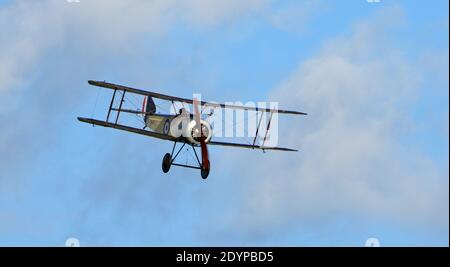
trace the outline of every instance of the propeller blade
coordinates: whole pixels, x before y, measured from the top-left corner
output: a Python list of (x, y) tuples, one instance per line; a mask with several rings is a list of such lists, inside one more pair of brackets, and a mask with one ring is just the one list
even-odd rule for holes
[(209, 159), (209, 155), (207, 145), (205, 141), (205, 138), (202, 137), (201, 142), (202, 160), (202, 168), (205, 170), (209, 170), (210, 166)]
[(199, 101), (195, 98), (193, 99), (194, 113), (194, 118), (196, 122), (196, 126), (198, 130), (199, 128), (200, 134), (200, 141), (202, 156), (202, 169), (205, 170), (209, 170), (210, 166), (209, 159), (209, 155), (206, 140), (207, 137), (203, 135), (203, 131), (201, 123), (201, 115), (199, 109)]
[(196, 122), (196, 126), (195, 126), (200, 132), (200, 137), (202, 137), (202, 136), (201, 117), (199, 116), (201, 115), (199, 109), (198, 104), (199, 106), (199, 101), (195, 98), (193, 99), (194, 113), (194, 118)]

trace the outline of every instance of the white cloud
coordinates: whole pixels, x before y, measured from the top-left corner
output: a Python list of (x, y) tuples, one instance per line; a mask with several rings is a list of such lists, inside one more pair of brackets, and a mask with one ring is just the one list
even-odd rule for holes
[(250, 0), (246, 1), (236, 0), (221, 1), (197, 0), (189, 0), (182, 4), (181, 3), (182, 14), (181, 16), (190, 23), (194, 23), (196, 26), (207, 27), (214, 26), (224, 21), (228, 21), (244, 16), (250, 12), (255, 12), (260, 10), (268, 4), (270, 0)]
[(267, 18), (270, 23), (275, 27), (284, 31), (297, 32), (301, 32), (305, 30), (308, 24), (314, 17), (319, 11), (322, 12), (327, 9), (326, 5), (322, 1), (318, 0), (307, 0), (305, 1), (286, 1), (283, 6), (277, 8), (272, 12), (269, 13)]
[(419, 225), (435, 225), (448, 228), (448, 171), (439, 169), (430, 158), (402, 144), (402, 134), (408, 131), (407, 126), (411, 119), (407, 109), (414, 101), (421, 82), (420, 71), (396, 52), (396, 47), (389, 42), (389, 29), (399, 24), (391, 16), (394, 11), (397, 19), (402, 17), (398, 8), (387, 10), (364, 22), (356, 24), (351, 34), (328, 42), (316, 56), (302, 63), (282, 85), (272, 91), (272, 98), (280, 100), (280, 107), (297, 109), (310, 113), (306, 118), (280, 118), (280, 126), (288, 122), (288, 126), (281, 130), (280, 139), (281, 144), (301, 148), (298, 154), (272, 154), (266, 157), (237, 157), (233, 165), (245, 179), (241, 191), (242, 205), (229, 214), (229, 222), (240, 228), (266, 231), (272, 227), (287, 225), (297, 220), (300, 224), (325, 220), (331, 221), (341, 213), (352, 214), (362, 217), (389, 220), (413, 227)]
[(0, 11), (0, 48), (0, 94), (27, 82), (32, 73), (39, 69), (39, 62), (46, 53), (55, 48), (60, 47), (70, 49), (71, 43), (86, 51), (86, 56), (106, 51), (127, 52), (123, 49), (129, 49), (131, 43), (137, 39), (145, 39), (158, 36), (165, 33), (174, 23), (182, 23), (201, 28), (207, 28), (239, 18), (257, 10), (266, 4), (266, 0), (238, 1), (215, 1), (191, 0), (183, 2), (172, 0), (155, 0), (151, 1), (143, 0), (128, 1), (122, 0), (94, 0), (71, 3), (61, 0), (46, 0), (42, 1), (18, 1), (5, 5)]
[[(235, 201), (237, 210), (227, 206), (224, 217), (221, 210), (204, 219), (201, 215), (211, 215), (212, 205), (205, 205), (203, 200), (230, 201), (229, 190), (214, 191), (201, 185), (201, 189), (183, 199), (193, 199), (198, 206), (201, 219), (216, 226), (207, 233), (217, 234), (216, 228), (229, 223), (264, 231), (273, 225), (284, 226), (293, 221), (308, 221), (316, 223), (341, 212), (351, 212), (362, 216), (393, 217), (413, 223), (420, 221), (441, 223), (448, 218), (448, 172), (441, 173), (428, 158), (413, 151), (408, 151), (399, 144), (399, 130), (407, 119), (402, 103), (411, 101), (410, 95), (416, 92), (420, 79), (416, 69), (390, 48), (383, 35), (391, 25), (386, 15), (357, 25), (352, 35), (329, 42), (317, 56), (301, 64), (284, 84), (273, 91), (273, 96), (280, 97), (282, 107), (299, 109), (310, 114), (307, 118), (295, 118), (290, 121), (292, 127), (281, 143), (302, 149), (298, 154), (282, 154), (272, 153), (266, 157), (254, 154), (245, 158), (239, 157), (252, 151), (222, 150), (231, 154), (224, 165), (239, 170), (237, 184), (225, 184), (233, 188), (244, 185), (235, 192), (241, 201)], [(84, 68), (101, 69), (107, 56), (123, 54), (134, 48), (134, 40), (150, 36), (156, 39), (167, 31), (173, 23), (184, 23), (200, 28), (214, 27), (231, 21), (263, 8), (267, 1), (208, 1), (192, 0), (180, 5), (178, 1), (124, 1), (114, 0), (82, 1), (78, 4), (70, 4), (64, 1), (44, 0), (40, 1), (17, 1), (0, 10), (0, 94), (3, 100), (0, 110), (0, 119), (4, 125), (11, 125), (0, 133), (0, 150), (10, 152), (0, 166), (14, 173), (10, 165), (24, 163), (28, 157), (34, 160), (37, 151), (45, 150), (45, 142), (32, 137), (48, 138), (57, 131), (47, 122), (45, 128), (36, 127), (51, 106), (43, 104), (32, 112), (21, 110), (21, 117), (8, 115), (23, 99), (18, 87), (30, 82), (48, 53), (54, 48), (69, 52), (73, 45), (83, 58)], [(147, 169), (134, 166), (139, 161), (127, 161), (116, 176), (105, 174), (99, 180), (100, 187), (113, 184), (113, 193), (105, 195), (104, 205), (110, 207), (111, 198), (116, 197), (126, 211), (131, 210), (140, 217), (148, 202), (159, 207), (160, 195), (155, 193), (150, 202), (137, 201), (139, 208), (133, 208), (119, 197), (142, 199), (150, 194), (140, 183), (148, 182)], [(159, 180), (153, 190), (163, 192), (161, 185), (177, 187), (166, 198), (173, 201), (184, 189), (178, 180)], [(49, 102), (45, 85), (40, 85), (38, 89), (31, 91), (34, 103)], [(185, 205), (168, 201), (162, 206), (171, 217)], [(139, 177), (137, 184), (131, 178), (124, 188), (122, 181), (124, 176)], [(79, 81), (80, 73), (72, 75), (65, 85)], [(189, 230), (204, 233), (203, 225), (195, 225)], [(225, 181), (211, 180), (209, 186), (222, 185)], [(221, 159), (217, 158), (213, 171), (219, 171)], [(98, 195), (96, 191), (89, 197), (97, 201)], [(46, 72), (52, 82), (59, 79)], [(97, 159), (105, 164), (110, 164), (107, 158)], [(19, 96), (5, 98), (3, 94), (15, 94)], [(70, 88), (54, 86), (71, 93)], [(138, 236), (142, 235), (140, 226), (136, 231)], [(280, 177), (280, 173), (292, 175), (288, 177)], [(122, 144), (113, 149), (120, 149), (123, 155)], [(287, 121), (280, 118), (280, 126)], [(125, 218), (122, 210), (118, 217)], [(135, 155), (133, 151), (129, 151), (129, 157)], [(85, 187), (92, 187), (92, 180)], [(74, 59), (73, 55), (63, 60)], [(100, 212), (96, 208), (91, 214)]]
[[(245, 3), (238, 1), (201, 1), (195, 0), (184, 2), (173, 0), (136, 0), (132, 1), (120, 0), (89, 0), (72, 3), (62, 0), (47, 0), (37, 1), (19, 0), (0, 6), (0, 109), (0, 121), (8, 126), (0, 132), (0, 150), (9, 151), (8, 156), (15, 166), (23, 166), (35, 151), (44, 151), (49, 142), (54, 143), (57, 137), (54, 123), (77, 105), (81, 105), (89, 100), (82, 99), (82, 90), (75, 90), (78, 86), (98, 73), (103, 73), (112, 69), (110, 64), (114, 63), (121, 73), (135, 77), (148, 77), (149, 69), (142, 69), (135, 72), (128, 69), (127, 60), (139, 60), (148, 55), (157, 54), (158, 50), (147, 46), (152, 45), (158, 48), (158, 44), (169, 31), (179, 23), (187, 24), (200, 29), (214, 27), (229, 23), (258, 9), (266, 1), (249, 1)], [(5, 161), (0, 161), (0, 167), (12, 169), (12, 165)], [(7, 177), (1, 176), (0, 182), (6, 181)], [(14, 183), (19, 179), (10, 179)], [(39, 141), (32, 137), (39, 136)], [(45, 120), (45, 128), (41, 122)]]
[[(177, 23), (187, 24), (200, 29), (214, 27), (230, 22), (257, 10), (266, 1), (211, 1), (191, 0), (183, 2), (174, 0), (91, 0), (72, 3), (62, 0), (47, 0), (37, 1), (19, 0), (1, 6), (0, 11), (0, 112), (0, 121), (11, 126), (0, 132), (0, 150), (9, 148), (11, 152), (10, 157), (14, 159), (27, 152), (35, 141), (26, 134), (33, 135), (27, 130), (34, 129), (34, 136), (40, 129), (39, 122), (45, 119), (47, 127), (51, 126), (61, 113), (55, 111), (69, 108), (75, 105), (80, 96), (79, 91), (73, 91), (75, 87), (94, 75), (108, 68), (108, 64), (114, 63), (120, 66), (126, 58), (140, 59), (149, 53), (159, 53), (150, 48), (141, 46), (156, 43)], [(130, 75), (147, 78), (149, 70), (143, 70)], [(60, 68), (50, 67), (51, 63)], [(38, 78), (40, 84), (35, 84)]]

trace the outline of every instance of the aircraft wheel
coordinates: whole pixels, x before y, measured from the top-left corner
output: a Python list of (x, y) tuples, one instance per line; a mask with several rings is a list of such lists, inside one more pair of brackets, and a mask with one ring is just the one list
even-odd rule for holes
[(203, 169), (202, 167), (201, 172), (201, 176), (203, 179), (207, 179), (208, 176), (210, 171), (210, 168), (206, 169)]
[(166, 173), (170, 170), (172, 158), (171, 155), (172, 154), (166, 153), (163, 158), (162, 165), (162, 169), (164, 173)]

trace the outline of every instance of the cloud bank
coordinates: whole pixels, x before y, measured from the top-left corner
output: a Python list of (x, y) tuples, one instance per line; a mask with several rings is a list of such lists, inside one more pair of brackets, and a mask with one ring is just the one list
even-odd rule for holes
[[(326, 43), (318, 54), (299, 65), (285, 82), (271, 92), (272, 98), (280, 100), (280, 106), (305, 110), (309, 115), (305, 118), (289, 118), (285, 128), (280, 130), (280, 142), (301, 148), (299, 154), (272, 154), (268, 157), (233, 156), (233, 168), (239, 169), (239, 177), (247, 177), (244, 181), (239, 180), (242, 185), (240, 206), (230, 213), (226, 223), (251, 233), (250, 238), (264, 240), (273, 231), (282, 228), (302, 229), (300, 236), (311, 236), (311, 228), (319, 221), (331, 223), (345, 215), (364, 219), (368, 221), (389, 221), (410, 228), (427, 226), (448, 231), (448, 163), (443, 169), (430, 157), (416, 151), (401, 141), (411, 130), (413, 105), (416, 101), (424, 70), (418, 65), (404, 58), (400, 49), (391, 42), (391, 31), (403, 24), (403, 14), (400, 8), (395, 7), (383, 11), (371, 18), (355, 24), (350, 34), (339, 37)], [(280, 126), (287, 122), (280, 117)]]
[[(280, 107), (307, 111), (310, 116), (279, 121), (286, 136), (279, 142), (301, 148), (298, 154), (255, 154), (250, 151), (223, 150), (215, 153), (214, 173), (220, 174), (204, 184), (195, 179), (188, 179), (183, 171), (173, 170), (169, 179), (150, 167), (160, 164), (160, 155), (153, 153), (168, 148), (141, 138), (95, 129), (80, 130), (74, 122), (76, 115), (85, 110), (85, 80), (95, 77), (113, 77), (118, 80), (124, 77), (152, 84), (156, 78), (151, 71), (133, 63), (152, 59), (164, 46), (164, 36), (180, 24), (199, 32), (220, 30), (222, 26), (237, 23), (244, 17), (266, 10), (268, 1), (204, 1), (200, 0), (180, 1), (83, 1), (79, 4), (70, 4), (64, 1), (49, 0), (45, 1), (15, 1), (0, 9), (0, 27), (7, 30), (0, 32), (0, 122), (5, 125), (0, 132), (0, 149), (3, 153), (0, 168), (4, 170), (0, 178), (2, 198), (2, 218), (10, 211), (16, 211), (13, 222), (3, 222), (3, 234), (14, 233), (27, 241), (30, 236), (47, 243), (50, 236), (60, 237), (60, 233), (78, 237), (86, 245), (145, 245), (260, 244), (267, 240), (271, 245), (278, 235), (299, 231), (299, 238), (320, 236), (330, 223), (344, 216), (349, 223), (354, 217), (394, 222), (406, 227), (421, 225), (448, 233), (448, 165), (438, 166), (434, 160), (402, 142), (414, 122), (410, 113), (422, 85), (423, 69), (414, 62), (409, 61), (391, 39), (391, 29), (403, 25), (401, 10), (395, 8), (384, 11), (373, 18), (357, 23), (349, 34), (328, 41), (317, 54), (302, 63), (277, 87), (271, 91), (271, 99), (280, 100)], [(291, 26), (291, 17), (284, 21), (283, 9), (270, 16), (277, 27)], [(448, 119), (441, 125), (448, 139)], [(161, 67), (156, 63), (145, 66), (157, 69)], [(448, 71), (441, 75), (448, 82)], [(47, 211), (55, 211), (49, 220)], [(45, 227), (47, 235), (39, 235)]]

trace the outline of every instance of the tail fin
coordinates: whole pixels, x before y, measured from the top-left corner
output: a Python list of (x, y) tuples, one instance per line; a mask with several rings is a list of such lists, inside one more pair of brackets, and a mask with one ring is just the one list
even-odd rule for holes
[(152, 98), (148, 96), (146, 96), (143, 101), (142, 110), (142, 112), (145, 112), (145, 121), (147, 121), (147, 116), (150, 114), (154, 114), (156, 111), (156, 106)]

